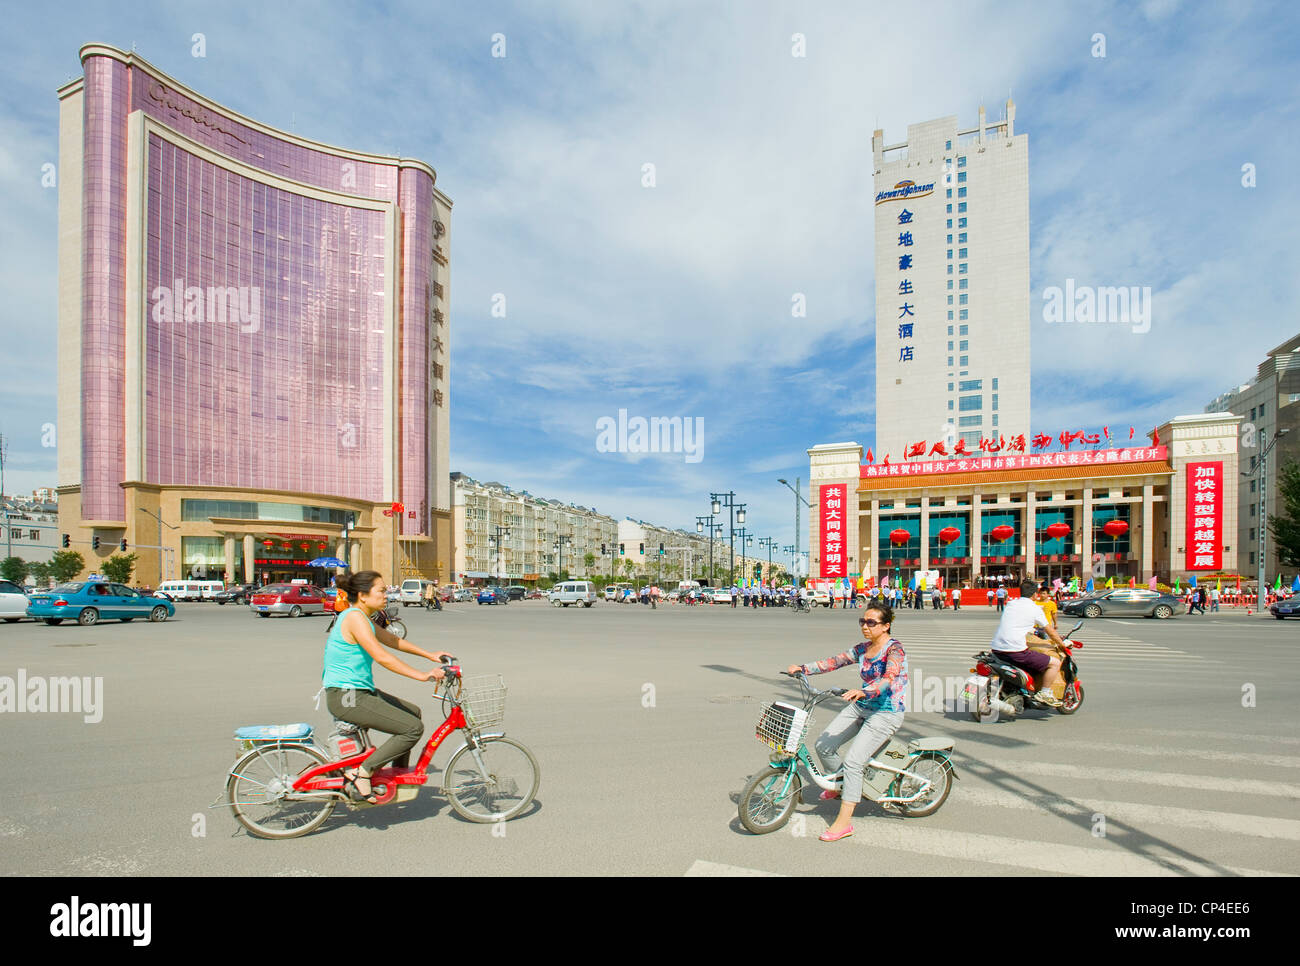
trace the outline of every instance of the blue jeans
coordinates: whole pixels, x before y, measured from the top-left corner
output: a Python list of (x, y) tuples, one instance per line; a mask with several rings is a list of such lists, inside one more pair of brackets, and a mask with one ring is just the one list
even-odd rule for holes
[[(827, 773), (833, 773), (843, 767), (844, 776), (842, 801), (856, 804), (861, 801), (864, 770), (871, 757), (885, 745), (902, 724), (904, 712), (884, 711), (861, 711), (855, 701), (843, 709), (815, 742), (815, 749)], [(840, 756), (839, 749), (847, 742), (851, 742), (847, 756)]]

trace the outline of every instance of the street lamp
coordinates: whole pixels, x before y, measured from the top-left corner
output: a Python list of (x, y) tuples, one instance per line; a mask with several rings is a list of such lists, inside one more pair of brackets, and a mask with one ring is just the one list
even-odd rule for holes
[(735, 523), (745, 523), (747, 504), (737, 503), (735, 491), (728, 491), (724, 493), (711, 493), (712, 509), (713, 514), (720, 514), (721, 508), (725, 505), (729, 511), (729, 532), (731, 547), (731, 564), (729, 574), (729, 586), (734, 586), (734, 551)]
[(714, 576), (714, 553), (713, 546), (715, 534), (715, 529), (720, 531), (720, 525), (716, 525), (714, 514), (704, 516), (697, 516), (696, 523), (697, 533), (703, 533), (707, 525), (709, 537), (709, 576), (710, 586), (713, 586)]
[(1283, 435), (1287, 434), (1290, 430), (1286, 428), (1278, 428), (1268, 444), (1263, 450), (1255, 468), (1250, 472), (1241, 474), (1248, 477), (1259, 473), (1258, 488), (1259, 496), (1258, 523), (1258, 559), (1256, 607), (1258, 613), (1268, 614), (1263, 605), (1265, 594), (1266, 564), (1265, 556), (1266, 548), (1266, 529), (1267, 525), (1266, 510), (1266, 463), (1270, 452)]
[(505, 578), (504, 569), (504, 563), (501, 542), (502, 537), (510, 538), (512, 534), (511, 527), (506, 526), (494, 525), (494, 535), (489, 538), (496, 546), (497, 558), (496, 574), (498, 581)]
[[(159, 585), (164, 581), (163, 568), (163, 559), (164, 549), (162, 543), (162, 528), (164, 525), (173, 530), (179, 529), (179, 526), (174, 526), (166, 523), (162, 520), (161, 516), (143, 507), (137, 507), (139, 512), (143, 512), (157, 520), (159, 525), (158, 530), (158, 544), (157, 548), (159, 555)], [(245, 565), (247, 568), (247, 561)]]
[(784, 485), (792, 491), (796, 499), (795, 504), (795, 521), (794, 542), (797, 549), (800, 545), (800, 502), (811, 510), (813, 505), (803, 498), (801, 491), (801, 478), (797, 477), (795, 486), (791, 486), (786, 479), (779, 478), (778, 482)]
[(557, 574), (563, 580), (563, 569), (562, 565), (563, 551), (563, 547), (565, 543), (572, 543), (572, 536), (557, 535), (556, 540), (553, 546), (558, 552)]
[(768, 578), (771, 582), (772, 560), (772, 551), (775, 542), (773, 538), (769, 537), (759, 538), (759, 543), (760, 547), (765, 546), (768, 548), (769, 557), (768, 564)]

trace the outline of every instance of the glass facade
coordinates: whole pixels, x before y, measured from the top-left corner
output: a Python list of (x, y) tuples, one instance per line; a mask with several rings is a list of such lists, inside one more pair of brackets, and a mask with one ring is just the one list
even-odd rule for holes
[[(81, 349), (81, 498), (83, 519), (121, 520), (127, 511), (121, 483), (136, 472), (126, 466), (127, 336), (131, 326), (142, 325), (142, 482), (325, 493), (380, 502), (397, 498), (417, 516), (403, 515), (402, 534), (428, 533), (432, 434), (436, 419), (433, 337), (437, 304), (434, 255), (435, 191), (432, 173), (418, 163), (339, 151), (258, 128), (172, 86), (132, 55), (92, 46), (84, 55)], [(127, 250), (129, 121), (134, 111), (223, 158), (267, 173), (267, 178), (230, 168), (155, 130), (145, 129), (142, 251)], [(387, 425), (394, 425), (396, 492), (380, 492)], [(127, 305), (129, 267), (137, 257), (143, 265), (141, 300)], [(340, 195), (326, 200), (271, 180), (270, 175)], [(385, 375), (395, 387), (392, 413), (384, 411)], [(385, 354), (390, 318), (397, 320), (395, 351)], [(396, 205), (394, 220), (372, 206), (377, 201)]]
[(343, 526), (355, 521), (355, 511), (306, 505), (243, 501), (182, 499), (182, 521), (202, 521), (212, 518), (328, 523)]

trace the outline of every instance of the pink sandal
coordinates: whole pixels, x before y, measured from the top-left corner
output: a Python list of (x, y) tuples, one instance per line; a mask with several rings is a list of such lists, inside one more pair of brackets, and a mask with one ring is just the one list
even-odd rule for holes
[(819, 836), (819, 840), (825, 842), (834, 842), (853, 835), (854, 831), (854, 827), (850, 826), (843, 831), (837, 834), (832, 835), (829, 831), (823, 833)]
[(838, 799), (841, 797), (841, 792), (835, 791), (823, 790), (820, 794), (820, 799), (824, 801)]

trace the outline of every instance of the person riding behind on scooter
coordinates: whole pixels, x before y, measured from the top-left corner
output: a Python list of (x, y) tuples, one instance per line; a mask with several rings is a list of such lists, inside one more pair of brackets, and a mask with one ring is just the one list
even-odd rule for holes
[[(835, 841), (853, 834), (851, 820), (855, 806), (861, 800), (864, 769), (875, 753), (887, 743), (903, 722), (908, 675), (906, 655), (900, 642), (891, 635), (893, 612), (889, 605), (871, 605), (858, 621), (863, 640), (848, 651), (812, 664), (789, 666), (787, 673), (819, 674), (858, 663), (863, 684), (861, 689), (847, 691), (842, 697), (848, 703), (816, 741), (815, 749), (828, 774), (843, 768), (843, 791), (839, 813), (835, 821), (820, 837), (823, 841)], [(851, 741), (848, 756), (840, 757), (839, 747)], [(837, 792), (822, 792), (822, 799), (841, 797)]]
[(1029, 645), (1036, 628), (1042, 628), (1050, 640), (1059, 648), (1063, 646), (1063, 640), (1049, 621), (1036, 599), (1041, 592), (1039, 584), (1031, 579), (1024, 579), (1020, 585), (1021, 597), (1007, 602), (990, 647), (994, 656), (1026, 671), (1039, 679), (1040, 690), (1033, 696), (1036, 701), (1054, 707), (1061, 703), (1052, 693), (1052, 687), (1060, 677), (1061, 657), (1030, 650)]
[(374, 570), (339, 576), (335, 585), (355, 603), (340, 614), (327, 635), (322, 678), (328, 711), (337, 719), (392, 735), (358, 768), (343, 772), (349, 797), (375, 803), (369, 778), (381, 767), (400, 758), (399, 766), (405, 766), (407, 753), (422, 737), (423, 725), (419, 706), (375, 689), (371, 667), (377, 661), (390, 671), (423, 682), (441, 679), (445, 673), (440, 667), (430, 671), (418, 671), (386, 651), (385, 647), (421, 657), (437, 664), (450, 652), (427, 652), (373, 624), (372, 618), (388, 605), (383, 576)]

